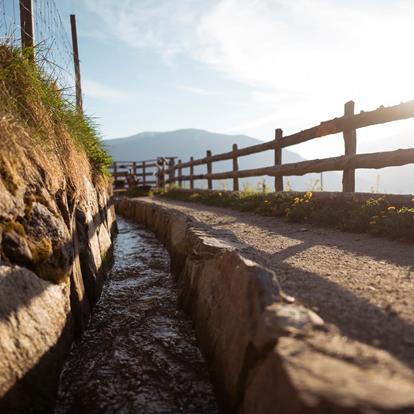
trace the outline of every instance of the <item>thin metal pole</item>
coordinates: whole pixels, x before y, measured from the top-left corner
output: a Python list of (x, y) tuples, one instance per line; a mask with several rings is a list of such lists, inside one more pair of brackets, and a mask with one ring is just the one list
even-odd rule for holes
[(29, 58), (34, 62), (34, 26), (32, 9), (32, 0), (20, 0), (20, 17), (21, 35), (22, 49), (25, 49), (29, 51)]
[(82, 91), (81, 85), (80, 66), (77, 35), (76, 16), (72, 14), (70, 15), (71, 29), (72, 37), (73, 53), (75, 76), (76, 101), (76, 105), (78, 112), (83, 112)]

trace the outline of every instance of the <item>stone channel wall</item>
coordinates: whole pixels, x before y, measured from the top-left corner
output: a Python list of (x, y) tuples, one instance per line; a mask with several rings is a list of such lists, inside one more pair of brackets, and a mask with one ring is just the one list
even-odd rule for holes
[(104, 276), (111, 259), (112, 235), (116, 231), (115, 212), (110, 200), (111, 195), (107, 184), (93, 185), (86, 176), (77, 198), (73, 200), (73, 190), (66, 189), (53, 193), (45, 180), (40, 176), (20, 188), (8, 192), (0, 179), (0, 351), (0, 413), (47, 413), (53, 410), (61, 369), (74, 338), (86, 327), (92, 307), (100, 296)]
[(200, 347), (209, 365), (211, 377), (224, 412), (246, 414), (276, 413), (280, 414), (323, 413), (414, 413), (413, 373), (399, 365), (389, 354), (341, 336), (335, 327), (329, 326), (314, 312), (294, 302), (294, 298), (283, 295), (277, 280), (277, 274), (241, 256), (235, 247), (213, 237), (206, 226), (175, 210), (147, 199), (122, 199), (115, 200), (117, 211), (123, 216), (143, 224), (157, 235), (170, 252), (172, 272), (177, 282), (180, 307), (184, 308), (193, 319)]

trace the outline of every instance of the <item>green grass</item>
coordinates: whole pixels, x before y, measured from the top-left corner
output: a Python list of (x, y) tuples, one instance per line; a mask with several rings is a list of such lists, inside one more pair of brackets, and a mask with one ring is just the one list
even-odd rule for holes
[(152, 188), (148, 188), (136, 187), (138, 188), (134, 188), (126, 190), (123, 194), (125, 196), (130, 198), (143, 197), (151, 197), (153, 194), (153, 190)]
[(94, 172), (105, 175), (111, 160), (101, 141), (99, 132), (95, 123), (92, 119), (77, 111), (74, 104), (66, 98), (53, 79), (44, 74), (39, 67), (28, 58), (30, 52), (12, 48), (0, 44), (0, 105), (3, 116), (9, 114), (36, 133), (41, 140), (46, 143), (51, 136), (51, 129), (57, 137), (65, 128), (75, 145), (86, 153)]
[(272, 217), (284, 218), (290, 222), (306, 224), (306, 223), (333, 228), (340, 230), (361, 233), (367, 233), (372, 235), (405, 241), (414, 242), (414, 198), (411, 206), (394, 206), (385, 197), (373, 198), (365, 202), (346, 200), (340, 198), (328, 199), (315, 199), (311, 191), (305, 194), (291, 193), (255, 193), (248, 188), (244, 191), (236, 192), (225, 191), (187, 190), (173, 189), (169, 191), (159, 191), (155, 194), (164, 197), (184, 201), (188, 201), (245, 211)]

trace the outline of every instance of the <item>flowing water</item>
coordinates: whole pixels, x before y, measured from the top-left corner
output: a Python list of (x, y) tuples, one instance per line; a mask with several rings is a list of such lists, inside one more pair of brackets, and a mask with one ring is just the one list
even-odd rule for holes
[(191, 322), (176, 308), (176, 296), (169, 269), (169, 258), (167, 252), (152, 234), (138, 225), (118, 218), (119, 233), (114, 243), (114, 266), (104, 286), (101, 298), (94, 310), (89, 327), (73, 347), (63, 371), (55, 414), (72, 413), (104, 414), (121, 413), (218, 413), (217, 408), (205, 363), (197, 346)]

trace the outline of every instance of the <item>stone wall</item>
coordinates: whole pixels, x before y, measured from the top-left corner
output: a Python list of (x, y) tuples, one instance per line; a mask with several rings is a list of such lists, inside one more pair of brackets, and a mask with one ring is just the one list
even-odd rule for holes
[(92, 307), (99, 298), (105, 273), (111, 261), (112, 236), (116, 230), (114, 206), (110, 203), (111, 192), (105, 182), (93, 185), (87, 177), (83, 176), (83, 188), (71, 189), (63, 186), (55, 192), (45, 176), (40, 175), (13, 191), (6, 188), (0, 178), (0, 356), (0, 413), (46, 413), (52, 411), (58, 386), (60, 372), (66, 355), (74, 338), (86, 327)]
[(275, 273), (241, 256), (235, 247), (211, 236), (208, 227), (171, 208), (161, 206), (147, 199), (120, 199), (116, 201), (117, 211), (124, 216), (143, 224), (155, 233), (170, 251), (172, 272), (176, 279), (179, 293), (179, 305), (185, 309), (193, 319), (200, 346), (207, 360), (219, 400), (225, 412), (245, 414), (354, 413), (414, 413), (413, 373), (387, 353), (343, 337), (336, 328), (327, 324), (314, 312), (300, 305), (281, 291)]

